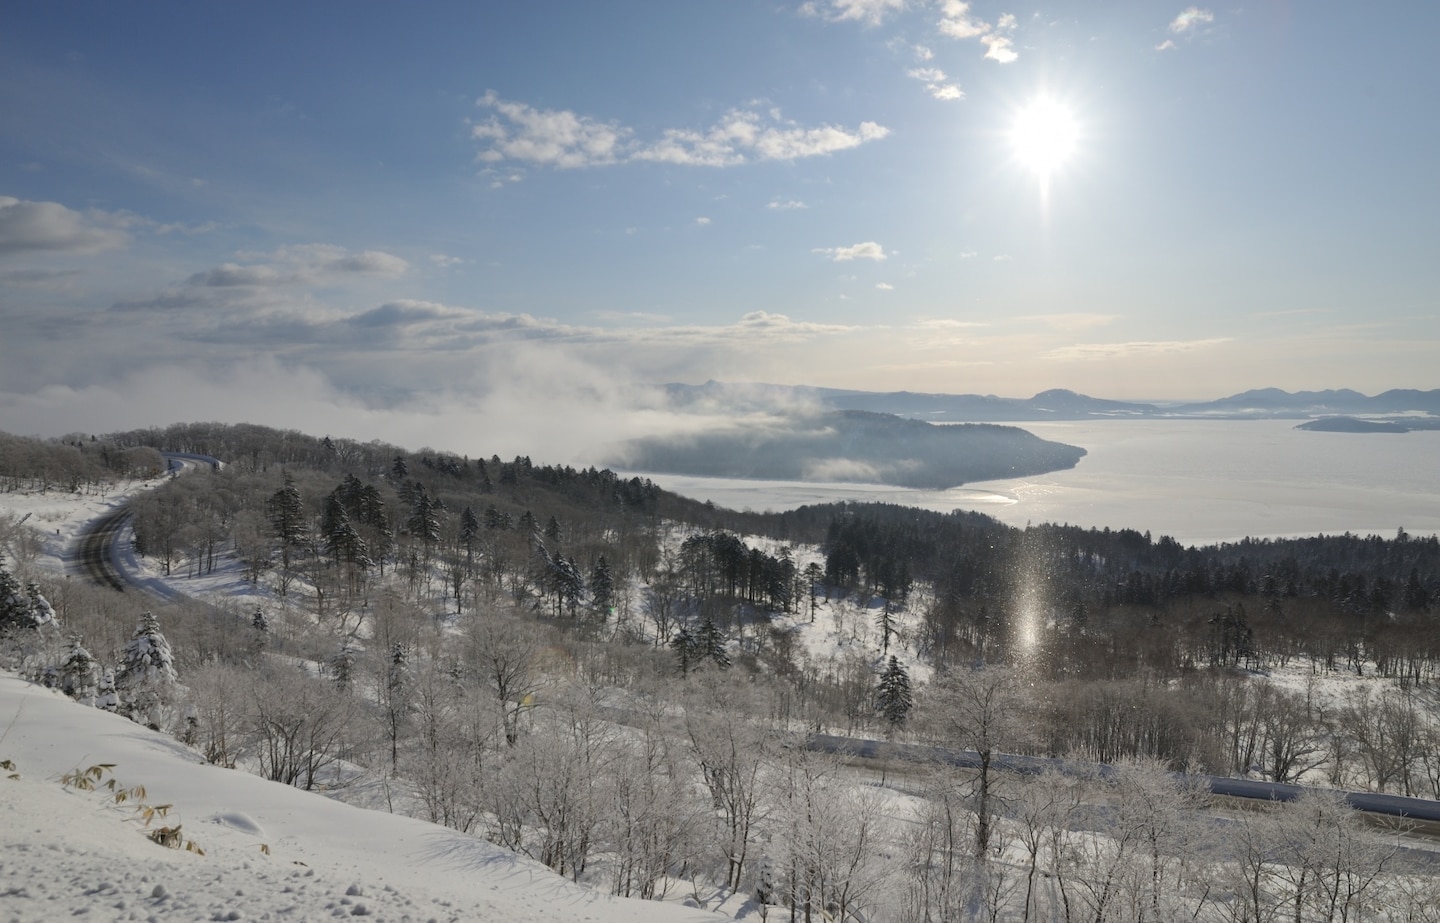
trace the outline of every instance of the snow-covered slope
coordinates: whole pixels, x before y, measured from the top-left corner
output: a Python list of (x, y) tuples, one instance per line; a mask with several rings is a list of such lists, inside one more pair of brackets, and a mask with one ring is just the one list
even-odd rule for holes
[[(316, 920), (347, 916), (396, 921), (676, 921), (715, 921), (717, 915), (680, 905), (617, 899), (569, 883), (544, 867), (474, 837), (418, 820), (362, 809), (236, 771), (209, 766), (175, 740), (0, 672), (0, 761), (13, 761), (19, 780), (0, 771), (0, 920), (47, 921), (83, 916), (87, 920)], [(148, 839), (135, 801), (117, 805), (107, 791), (79, 791), (60, 784), (65, 773), (105, 763), (121, 788), (145, 787), (144, 804), (172, 806), (160, 824), (181, 824), (181, 833), (204, 850), (204, 855), (161, 847)]]

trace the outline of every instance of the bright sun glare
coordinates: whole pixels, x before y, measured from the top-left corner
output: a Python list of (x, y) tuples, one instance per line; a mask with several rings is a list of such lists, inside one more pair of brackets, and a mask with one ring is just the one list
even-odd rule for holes
[(1036, 173), (1044, 180), (1075, 151), (1078, 134), (1076, 120), (1068, 109), (1048, 97), (1039, 97), (1032, 101), (1018, 113), (1011, 132), (1011, 142), (1017, 159)]

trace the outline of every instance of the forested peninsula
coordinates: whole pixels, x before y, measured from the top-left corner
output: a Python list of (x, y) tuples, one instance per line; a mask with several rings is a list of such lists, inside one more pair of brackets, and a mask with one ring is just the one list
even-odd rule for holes
[(775, 419), (766, 423), (720, 428), (689, 437), (658, 437), (631, 441), (613, 463), (633, 470), (695, 476), (807, 481), (875, 483), (914, 488), (945, 489), (971, 482), (1035, 475), (1073, 467), (1086, 453), (1082, 448), (1042, 439), (1018, 427), (989, 424), (938, 425), (888, 414), (849, 410)]

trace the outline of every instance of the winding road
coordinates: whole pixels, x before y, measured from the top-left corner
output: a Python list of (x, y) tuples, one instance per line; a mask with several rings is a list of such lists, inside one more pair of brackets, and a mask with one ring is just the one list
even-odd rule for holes
[(133, 513), (126, 504), (121, 506), (86, 524), (78, 538), (75, 561), (79, 568), (94, 582), (121, 592), (125, 591), (127, 582), (114, 559), (114, 550)]
[[(97, 584), (122, 592), (136, 583), (129, 579), (117, 562), (116, 548), (133, 515), (127, 504), (123, 504), (86, 524), (79, 534), (72, 556), (74, 567)], [(213, 457), (189, 453), (161, 452), (162, 457), (166, 459), (170, 476), (176, 476), (205, 467), (218, 468), (224, 464)], [(170, 599), (174, 594), (160, 591), (151, 586), (151, 593)]]

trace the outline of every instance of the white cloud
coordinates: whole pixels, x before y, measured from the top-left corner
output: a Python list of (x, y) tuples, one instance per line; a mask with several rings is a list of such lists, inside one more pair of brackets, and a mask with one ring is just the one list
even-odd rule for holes
[(1019, 56), (1013, 49), (1013, 42), (1011, 38), (992, 33), (981, 37), (980, 41), (986, 46), (987, 50), (984, 58), (1004, 64), (1014, 62)]
[(711, 218), (704, 216), (700, 216), (695, 219), (695, 224), (699, 226), (707, 226), (712, 223)]
[(348, 275), (394, 277), (404, 274), (409, 268), (408, 262), (398, 256), (380, 251), (370, 250), (355, 252), (331, 245), (314, 244), (286, 247), (267, 254), (243, 253), (239, 255), (247, 263), (229, 262), (193, 275), (187, 281), (188, 285), (215, 288), (295, 285), (311, 284), (325, 279)]
[(927, 62), (934, 59), (934, 51), (925, 45), (914, 45), (913, 50), (916, 60), (923, 62)]
[(686, 129), (668, 129), (659, 142), (638, 148), (631, 156), (633, 160), (697, 166), (730, 166), (744, 163), (751, 159), (785, 161), (832, 153), (885, 137), (889, 130), (873, 122), (864, 122), (854, 131), (828, 125), (815, 128), (804, 128), (788, 122), (777, 125), (767, 123), (768, 117), (752, 111), (732, 110), (718, 124), (703, 132)]
[(925, 84), (928, 92), (936, 99), (949, 101), (963, 99), (964, 94), (958, 85), (947, 82), (948, 78), (943, 70), (933, 67), (911, 69), (906, 75)]
[(0, 255), (30, 251), (55, 251), (81, 253), (94, 253), (126, 246), (130, 237), (119, 228), (129, 222), (125, 216), (97, 211), (82, 213), (55, 202), (27, 201), (8, 196), (0, 196)]
[(293, 276), (270, 265), (243, 265), (235, 263), (227, 263), (191, 276), (187, 281), (190, 285), (210, 287), (255, 286), (283, 284), (293, 281)]
[(773, 200), (767, 204), (767, 208), (773, 210), (801, 210), (809, 208), (803, 201), (797, 200)]
[(1203, 25), (1213, 23), (1215, 17), (1212, 11), (1192, 6), (1181, 12), (1169, 25), (1169, 31), (1175, 34), (1184, 34)]
[(441, 268), (450, 268), (465, 263), (465, 259), (444, 254), (437, 253), (429, 256), (430, 261), (435, 265)]
[(990, 25), (971, 16), (970, 3), (963, 0), (941, 0), (940, 6), (941, 18), (939, 24), (940, 32), (949, 37), (959, 39), (976, 38), (992, 30)]
[(855, 130), (831, 125), (806, 127), (780, 119), (778, 113), (733, 109), (709, 129), (665, 129), (658, 140), (647, 142), (636, 140), (633, 130), (613, 123), (604, 123), (568, 111), (538, 110), (521, 103), (506, 102), (487, 92), (477, 103), (496, 112), (488, 121), (472, 127), (472, 137), (485, 145), (478, 158), (487, 164), (510, 160), (563, 169), (612, 165), (625, 162), (655, 162), (689, 166), (728, 167), (752, 161), (791, 160), (833, 153), (886, 137), (890, 130), (874, 122), (864, 121)]
[(1009, 13), (1002, 14), (993, 25), (972, 15), (968, 0), (939, 0), (940, 19), (937, 28), (942, 35), (961, 40), (977, 39), (987, 47), (984, 58), (1004, 64), (1011, 63), (1018, 58), (1012, 38), (1001, 33), (1013, 30), (1017, 24), (1016, 16)]
[(1156, 51), (1163, 51), (1175, 49), (1177, 46), (1173, 40), (1167, 39), (1154, 47)]
[(357, 327), (394, 327), (445, 320), (467, 319), (473, 316), (471, 312), (437, 303), (414, 300), (401, 300), (381, 305), (373, 309), (346, 318), (344, 322)]
[(482, 161), (516, 160), (560, 168), (574, 168), (617, 163), (631, 132), (612, 123), (603, 123), (565, 110), (538, 110), (525, 104), (501, 100), (492, 92), (488, 92), (477, 104), (494, 110), (499, 114), (472, 128), (472, 137), (490, 145), (478, 155)]
[(875, 287), (877, 290), (886, 291), (890, 291), (894, 290), (894, 286), (888, 283), (882, 282), (878, 282)]
[(887, 255), (880, 244), (872, 241), (867, 241), (846, 247), (826, 248), (815, 248), (811, 252), (822, 254), (837, 262), (844, 262), (862, 259), (881, 261), (887, 259)]
[(799, 7), (802, 15), (819, 16), (833, 22), (856, 21), (871, 25), (878, 25), (891, 13), (902, 11), (907, 5), (906, 0), (823, 0), (810, 0)]

